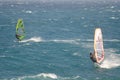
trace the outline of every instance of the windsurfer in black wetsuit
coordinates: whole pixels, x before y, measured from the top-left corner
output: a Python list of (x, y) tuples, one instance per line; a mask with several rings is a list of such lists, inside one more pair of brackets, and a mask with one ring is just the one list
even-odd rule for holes
[(97, 60), (95, 56), (95, 52), (93, 53), (90, 52), (90, 58), (93, 62), (97, 63)]
[(18, 40), (20, 40), (21, 35), (17, 34), (15, 35)]

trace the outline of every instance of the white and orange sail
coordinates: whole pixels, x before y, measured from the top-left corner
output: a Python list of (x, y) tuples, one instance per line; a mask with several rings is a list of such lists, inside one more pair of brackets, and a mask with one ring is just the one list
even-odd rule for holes
[(104, 59), (104, 52), (103, 41), (101, 28), (97, 28), (95, 29), (94, 40), (94, 47), (95, 55), (97, 62), (97, 63), (101, 63)]

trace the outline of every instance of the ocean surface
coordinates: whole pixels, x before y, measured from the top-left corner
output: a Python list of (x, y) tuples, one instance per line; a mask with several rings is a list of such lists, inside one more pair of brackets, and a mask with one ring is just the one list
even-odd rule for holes
[[(62, 2), (40, 2), (42, 1), (34, 2), (8, 2), (10, 1), (4, 2), (1, 1), (0, 4), (0, 80), (120, 80), (120, 1), (116, 2), (88, 2), (68, 2), (70, 1)], [(105, 59), (101, 65), (97, 69), (89, 57), (89, 53), (93, 51), (93, 46), (94, 30), (99, 26), (102, 30), (104, 43), (105, 55)], [(23, 18), (25, 28), (26, 36), (24, 40), (18, 41), (15, 37), (15, 29), (18, 18)]]

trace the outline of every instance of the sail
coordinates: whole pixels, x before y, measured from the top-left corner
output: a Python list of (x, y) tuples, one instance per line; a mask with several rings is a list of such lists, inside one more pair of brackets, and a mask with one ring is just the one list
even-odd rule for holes
[(104, 57), (104, 50), (103, 43), (102, 32), (100, 28), (96, 28), (95, 30), (94, 41), (94, 49), (96, 58), (98, 63), (101, 63), (103, 61)]
[(18, 19), (18, 21), (16, 27), (16, 37), (19, 41), (20, 40), (24, 39), (25, 35), (25, 33), (23, 21), (22, 19)]

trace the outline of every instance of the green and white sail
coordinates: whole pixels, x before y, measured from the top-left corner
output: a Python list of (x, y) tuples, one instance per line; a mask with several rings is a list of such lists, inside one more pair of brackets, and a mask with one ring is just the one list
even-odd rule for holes
[(18, 21), (16, 27), (16, 36), (17, 34), (16, 38), (19, 40), (23, 40), (25, 36), (25, 33), (23, 21), (22, 19), (18, 19)]

